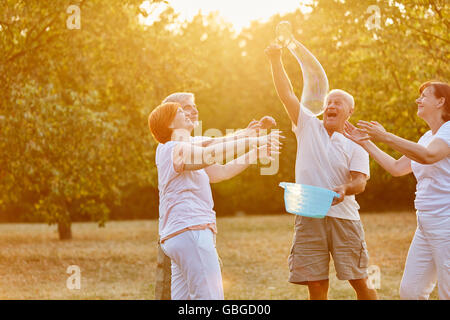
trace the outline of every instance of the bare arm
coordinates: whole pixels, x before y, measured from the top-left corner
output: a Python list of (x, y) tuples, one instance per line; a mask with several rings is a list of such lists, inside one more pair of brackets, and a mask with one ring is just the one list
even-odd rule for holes
[(373, 121), (369, 122), (363, 121), (359, 121), (358, 126), (367, 133), (372, 141), (376, 141), (383, 142), (404, 155), (410, 159), (423, 164), (432, 164), (441, 160), (450, 155), (450, 148), (444, 140), (440, 139), (433, 139), (427, 147), (426, 147), (414, 142), (404, 139), (386, 131), (380, 123)]
[(253, 119), (248, 125), (247, 128), (234, 131), (234, 132), (225, 136), (221, 137), (206, 139), (201, 142), (196, 143), (197, 145), (205, 147), (216, 144), (221, 143), (227, 142), (247, 137), (253, 137), (257, 136), (262, 132), (259, 130), (266, 130), (265, 132), (271, 128), (276, 126), (276, 122), (275, 119), (269, 116), (265, 116), (258, 121)]
[(265, 50), (266, 54), (269, 58), (271, 65), (272, 75), (277, 94), (284, 106), (292, 122), (296, 125), (298, 119), (300, 108), (300, 103), (293, 90), (291, 83), (283, 66), (281, 58), (281, 47), (277, 45), (271, 45)]
[(257, 157), (257, 149), (252, 149), (247, 153), (238, 158), (231, 161), (223, 165), (219, 164), (215, 164), (204, 169), (208, 175), (211, 183), (216, 183), (230, 179), (239, 174), (249, 167), (251, 163), (252, 164), (256, 163)]
[(351, 181), (345, 184), (338, 186), (332, 190), (340, 194), (339, 198), (334, 197), (332, 205), (336, 205), (344, 200), (345, 196), (351, 195), (355, 195), (364, 192), (368, 177), (363, 173), (355, 171), (350, 171)]
[(439, 139), (435, 139), (426, 147), (421, 145), (391, 134), (388, 134), (387, 138), (385, 142), (387, 144), (394, 149), (400, 152), (410, 159), (422, 164), (432, 164), (441, 160), (450, 155), (450, 148), (445, 141)]
[(196, 142), (195, 145), (203, 147), (206, 147), (219, 144), (226, 143), (232, 141), (233, 141), (247, 137), (252, 137), (250, 136), (256, 137), (256, 133), (252, 135), (250, 131), (247, 129), (242, 129), (230, 134), (225, 136), (206, 139), (200, 142)]
[(374, 143), (369, 140), (367, 133), (355, 127), (351, 123), (347, 122), (345, 126), (344, 134), (346, 137), (362, 146), (377, 163), (393, 176), (396, 177), (406, 175), (412, 172), (411, 165), (411, 160), (405, 156), (403, 156), (399, 159), (395, 159), (377, 147)]
[(368, 141), (363, 147), (375, 161), (394, 177), (404, 176), (412, 172), (411, 165), (411, 159), (403, 155), (399, 160), (394, 158), (380, 149), (372, 142)]
[(274, 160), (273, 156), (276, 154), (279, 154), (280, 147), (275, 143), (271, 143), (251, 150), (238, 158), (231, 161), (223, 165), (217, 164), (204, 168), (209, 177), (211, 183), (216, 183), (230, 179), (234, 177), (242, 172), (246, 169), (252, 164), (256, 164), (258, 158), (264, 159)]
[(174, 149), (174, 154), (173, 161), (175, 170), (179, 172), (186, 170), (197, 170), (202, 169), (215, 163), (220, 162), (228, 156), (231, 155), (238, 157), (245, 153), (248, 148), (252, 148), (266, 144), (270, 142), (278, 145), (281, 136), (279, 131), (272, 131), (271, 134), (259, 137), (246, 137), (244, 138), (216, 144), (206, 147), (202, 147), (189, 143), (179, 143)]

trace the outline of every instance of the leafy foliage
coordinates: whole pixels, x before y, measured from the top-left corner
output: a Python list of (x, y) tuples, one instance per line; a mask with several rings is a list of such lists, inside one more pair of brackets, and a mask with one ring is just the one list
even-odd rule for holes
[[(161, 1), (152, 1), (150, 11), (164, 8), (152, 25), (142, 24), (142, 18), (152, 13), (140, 7), (141, 1), (6, 0), (0, 3), (0, 172), (1, 220), (44, 220), (50, 223), (66, 223), (87, 217), (103, 225), (106, 219), (157, 218), (157, 177), (154, 161), (155, 144), (148, 132), (146, 116), (168, 94), (178, 91), (195, 92), (203, 128), (233, 129), (246, 126), (249, 121), (267, 114), (273, 116), (288, 137), (283, 149), (278, 174), (262, 177), (258, 168), (252, 168), (229, 181), (213, 186), (217, 214), (232, 214), (239, 210), (262, 213), (283, 210), (282, 191), (277, 182), (294, 180), (295, 138), (290, 132), (290, 123), (275, 93), (264, 49), (272, 41), (276, 24), (282, 20), (291, 21), (296, 37), (319, 59), (327, 73), (331, 88), (341, 88), (354, 94), (357, 109), (352, 119), (378, 120), (390, 131), (408, 139), (417, 140), (428, 128), (416, 115), (415, 100), (420, 83), (433, 78), (449, 81), (449, 8), (444, 1), (396, 1), (318, 0), (311, 3), (311, 13), (297, 11), (284, 16), (274, 15), (268, 22), (255, 22), (238, 35), (216, 14), (198, 15), (190, 22), (180, 22), (172, 8)], [(372, 161), (371, 178), (365, 193), (358, 197), (363, 209), (391, 210), (397, 206), (412, 207), (415, 185), (413, 176), (393, 179)], [(297, 94), (301, 93), (302, 81), (299, 66), (293, 57), (286, 52), (283, 57)], [(81, 13), (81, 29), (67, 29), (67, 6), (77, 4)], [(370, 29), (366, 23), (372, 16), (367, 7), (373, 4), (379, 7), (381, 28)]]

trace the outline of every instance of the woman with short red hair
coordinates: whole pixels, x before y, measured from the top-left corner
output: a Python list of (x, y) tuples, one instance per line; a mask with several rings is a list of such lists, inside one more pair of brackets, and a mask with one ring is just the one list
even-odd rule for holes
[[(400, 295), (402, 299), (428, 299), (437, 282), (439, 299), (450, 299), (450, 84), (434, 81), (428, 81), (419, 88), (420, 96), (416, 101), (418, 108), (417, 115), (427, 123), (430, 129), (416, 143), (406, 140), (386, 131), (380, 124), (374, 121), (369, 122), (363, 121), (358, 122), (359, 129), (347, 122), (345, 135), (363, 147), (383, 168), (394, 176), (401, 176), (413, 172), (417, 180), (417, 187), (415, 203), (418, 226), (410, 247), (400, 288)], [(382, 151), (370, 140), (383, 142), (404, 155), (397, 160)]]
[[(155, 158), (158, 171), (159, 207), (159, 232), (161, 248), (171, 260), (172, 266), (171, 293), (173, 300), (181, 299), (186, 300), (207, 299), (211, 300), (224, 299), (221, 272), (215, 245), (216, 221), (210, 183), (226, 180), (238, 174), (259, 158), (273, 159), (272, 156), (278, 153), (280, 136), (278, 130), (266, 136), (244, 138), (203, 147), (191, 143), (191, 132), (194, 126), (178, 103), (164, 103), (151, 112), (149, 119), (149, 127), (153, 136), (160, 144), (157, 149)], [(224, 165), (215, 164), (217, 160), (226, 158), (231, 150), (245, 151), (247, 145), (251, 150)], [(217, 170), (204, 170), (215, 165)]]

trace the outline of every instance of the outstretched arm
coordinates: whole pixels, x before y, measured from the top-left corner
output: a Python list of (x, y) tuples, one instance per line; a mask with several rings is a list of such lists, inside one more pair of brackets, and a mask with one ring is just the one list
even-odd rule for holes
[(241, 139), (220, 143), (206, 147), (202, 147), (189, 143), (180, 143), (174, 148), (173, 161), (174, 167), (177, 172), (180, 172), (184, 170), (198, 170), (214, 164), (214, 163), (219, 162), (231, 155), (240, 156), (245, 153), (246, 149), (265, 145), (271, 143), (279, 144), (279, 139), (284, 137), (280, 135), (280, 131), (273, 131), (268, 135), (257, 137), (248, 137)]
[(235, 131), (231, 134), (221, 137), (212, 138), (204, 139), (203, 141), (194, 143), (199, 146), (205, 147), (217, 144), (231, 141), (247, 137), (254, 137), (258, 136), (261, 130), (268, 130), (277, 125), (275, 119), (269, 116), (265, 116), (258, 121), (257, 120), (253, 120), (248, 124), (247, 128)]
[(433, 139), (427, 147), (421, 145), (417, 143), (404, 139), (386, 131), (382, 125), (375, 121), (368, 122), (364, 121), (359, 121), (358, 126), (367, 133), (372, 141), (377, 141), (385, 143), (394, 149), (400, 152), (410, 159), (423, 164), (432, 164), (441, 160), (450, 155), (450, 148), (444, 140), (440, 139)]
[(336, 187), (332, 190), (336, 192), (341, 196), (338, 198), (334, 197), (332, 204), (333, 205), (340, 203), (344, 200), (345, 196), (354, 195), (361, 193), (365, 190), (366, 185), (368, 177), (363, 173), (354, 171), (350, 171), (351, 181), (345, 184)]
[(275, 143), (270, 143), (272, 144), (267, 144), (258, 148), (255, 148), (238, 158), (231, 161), (223, 165), (219, 164), (215, 164), (211, 166), (204, 168), (209, 177), (211, 183), (216, 183), (230, 179), (234, 177), (242, 172), (246, 169), (252, 164), (256, 164), (258, 158), (263, 159), (274, 160), (273, 156), (280, 153), (280, 147)]
[(374, 143), (370, 141), (367, 133), (357, 128), (350, 123), (346, 121), (344, 135), (351, 140), (360, 145), (364, 148), (375, 161), (394, 177), (402, 176), (411, 173), (411, 160), (405, 156), (403, 156), (399, 159), (395, 159), (377, 147)]
[(300, 103), (293, 90), (291, 83), (283, 66), (281, 58), (281, 46), (273, 44), (266, 48), (265, 52), (268, 57), (271, 64), (272, 75), (274, 83), (277, 93), (287, 112), (292, 122), (297, 126), (297, 122), (300, 110)]

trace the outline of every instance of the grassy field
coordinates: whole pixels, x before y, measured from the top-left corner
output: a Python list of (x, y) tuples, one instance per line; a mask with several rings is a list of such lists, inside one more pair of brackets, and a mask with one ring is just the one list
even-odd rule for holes
[[(74, 239), (70, 241), (58, 241), (56, 227), (40, 224), (0, 224), (0, 299), (154, 299), (154, 277), (156, 262), (157, 220), (142, 221), (108, 222), (105, 228), (99, 228), (93, 223), (77, 223), (72, 226)], [(218, 218), (217, 248), (223, 264), (225, 299), (308, 299), (306, 287), (287, 283), (288, 271), (287, 260), (293, 234), (293, 215), (281, 213), (279, 215)], [(381, 270), (381, 287), (378, 291), (379, 299), (399, 299), (398, 290), (407, 253), (416, 226), (415, 213), (362, 214), (370, 256), (370, 264), (379, 266)], [(330, 299), (355, 299), (355, 295), (348, 282), (336, 280), (332, 262), (330, 268)], [(66, 272), (69, 265), (78, 265), (81, 271), (81, 290), (68, 290), (65, 282), (69, 276)], [(437, 299), (436, 289), (430, 298)]]

